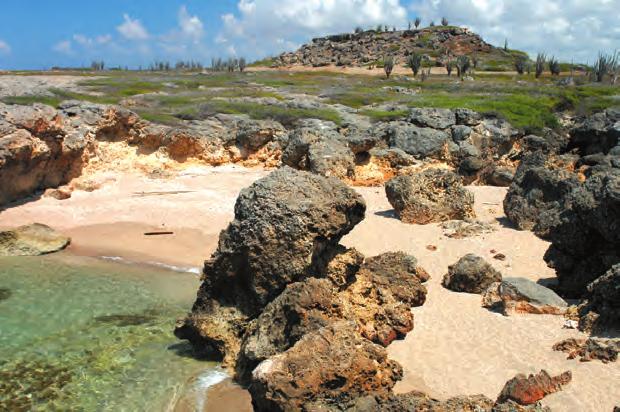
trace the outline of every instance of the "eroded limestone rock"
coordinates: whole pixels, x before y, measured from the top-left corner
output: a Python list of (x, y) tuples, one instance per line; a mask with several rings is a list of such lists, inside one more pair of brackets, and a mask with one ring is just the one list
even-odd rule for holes
[(473, 208), (474, 198), (472, 193), (463, 187), (459, 176), (447, 170), (441, 169), (429, 169), (410, 176), (397, 176), (385, 184), (386, 194), (390, 203), (402, 221), (406, 223), (419, 224), (425, 224), (450, 220), (461, 220), (476, 217)]
[(72, 242), (70, 238), (62, 235), (46, 225), (36, 223), (30, 225), (22, 226), (12, 230), (0, 232), (0, 256), (35, 256), (47, 254), (59, 251), (67, 247)]

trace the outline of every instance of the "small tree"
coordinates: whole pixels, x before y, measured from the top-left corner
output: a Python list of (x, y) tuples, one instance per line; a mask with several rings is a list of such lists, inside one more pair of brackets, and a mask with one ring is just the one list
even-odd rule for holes
[(516, 70), (519, 75), (523, 75), (525, 72), (528, 61), (527, 57), (522, 55), (519, 55), (515, 60), (514, 65)]
[(535, 66), (535, 74), (536, 78), (538, 78), (543, 74), (545, 66), (547, 59), (546, 55), (543, 53), (539, 53), (537, 56)]
[(238, 61), (238, 65), (240, 72), (243, 72), (245, 69), (247, 65), (246, 59), (244, 57), (240, 57)]
[(357, 34), (363, 33), (364, 31), (362, 27), (358, 26), (357, 26), (354, 31)]
[(419, 53), (413, 53), (407, 57), (407, 62), (408, 66), (412, 69), (413, 74), (415, 78), (417, 76), (422, 64), (422, 55)]
[(443, 17), (441, 21), (441, 24), (444, 26), (448, 26), (449, 24), (449, 22), (447, 18), (445, 17)]
[(548, 65), (551, 73), (551, 74), (555, 76), (559, 76), (561, 71), (561, 69), (559, 61), (553, 56), (549, 59)]
[(471, 57), (473, 69), (477, 69), (479, 64), (479, 59), (477, 55), (477, 53), (473, 53), (472, 58)]
[(376, 31), (376, 32), (381, 33), (383, 30), (383, 25), (379, 24), (378, 26), (377, 24)]
[(420, 17), (416, 17), (415, 22), (414, 20), (414, 25), (416, 29), (419, 28), (419, 27), (421, 23), (421, 19)]
[(389, 79), (394, 67), (395, 63), (394, 58), (391, 56), (386, 56), (383, 61), (384, 65), (384, 70), (387, 78)]
[(384, 29), (383, 31), (385, 32), (389, 32), (389, 27), (390, 26), (386, 25), (385, 24)]
[(509, 50), (508, 45), (508, 41), (506, 37), (504, 45), (504, 51), (508, 52)]
[(411, 21), (408, 21), (408, 30), (410, 31), (412, 27), (412, 25)]
[(431, 21), (429, 26), (432, 27), (436, 26), (435, 25), (434, 21)]
[(470, 69), (471, 65), (470, 57), (463, 55), (459, 56), (458, 56), (456, 63), (457, 73), (458, 76), (462, 78), (467, 74)]

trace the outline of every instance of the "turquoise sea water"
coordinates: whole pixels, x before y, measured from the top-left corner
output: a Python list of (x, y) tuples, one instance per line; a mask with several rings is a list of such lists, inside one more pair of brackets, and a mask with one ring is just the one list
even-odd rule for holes
[[(197, 275), (62, 255), (27, 258), (0, 258), (0, 411), (36, 410), (83, 411), (174, 411), (175, 399), (190, 392), (205, 393), (194, 386), (220, 379), (223, 375), (214, 364), (193, 359), (188, 347), (173, 336), (172, 332), (176, 318), (184, 315), (191, 307), (198, 285)], [(197, 410), (205, 399), (196, 399)]]

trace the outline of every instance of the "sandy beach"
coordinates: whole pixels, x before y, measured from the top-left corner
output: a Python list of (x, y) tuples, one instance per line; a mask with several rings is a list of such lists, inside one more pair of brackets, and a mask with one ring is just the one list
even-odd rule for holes
[[(566, 360), (566, 354), (552, 351), (552, 345), (565, 338), (583, 336), (580, 332), (563, 328), (563, 317), (543, 315), (502, 316), (481, 307), (480, 296), (450, 292), (440, 285), (448, 266), (467, 253), (475, 253), (485, 258), (506, 276), (518, 276), (536, 280), (554, 278), (554, 273), (542, 260), (548, 245), (531, 233), (514, 230), (505, 219), (501, 208), (506, 188), (470, 187), (476, 198), (477, 219), (494, 224), (494, 232), (471, 238), (453, 239), (446, 236), (439, 225), (407, 225), (395, 219), (382, 188), (357, 188), (367, 201), (367, 217), (342, 242), (347, 246), (354, 246), (367, 256), (399, 250), (413, 254), (432, 277), (428, 284), (428, 298), (425, 305), (414, 309), (415, 327), (405, 340), (394, 342), (389, 348), (390, 356), (403, 365), (406, 374), (395, 391), (422, 390), (440, 399), (463, 394), (483, 394), (495, 399), (506, 381), (518, 373), (530, 373), (545, 369), (553, 375), (570, 369), (574, 380), (561, 392), (548, 396), (542, 403), (558, 411), (611, 411), (620, 398), (617, 384), (620, 380), (620, 364)], [(227, 166), (219, 168), (195, 167), (180, 171), (171, 180), (152, 179), (137, 173), (107, 173), (104, 186), (93, 192), (75, 191), (70, 199), (61, 201), (51, 198), (41, 198), (15, 205), (0, 212), (0, 229), (36, 222), (47, 224), (73, 237), (71, 247), (63, 253), (123, 259), (133, 262), (174, 266), (179, 270), (198, 272), (204, 260), (215, 250), (219, 233), (233, 217), (234, 205), (238, 191), (269, 172), (265, 170)], [(148, 231), (172, 231), (173, 235), (145, 236)], [(506, 261), (493, 260), (494, 253), (504, 253)], [(225, 390), (217, 395), (226, 400)]]

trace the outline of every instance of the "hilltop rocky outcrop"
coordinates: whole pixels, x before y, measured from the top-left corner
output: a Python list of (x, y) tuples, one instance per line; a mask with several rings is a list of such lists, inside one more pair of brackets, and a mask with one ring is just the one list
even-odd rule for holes
[(115, 145), (126, 145), (133, 156), (155, 155), (173, 162), (199, 162), (211, 165), (231, 163), (277, 167), (284, 165), (326, 176), (333, 176), (350, 183), (362, 185), (380, 185), (396, 175), (408, 174), (438, 162), (444, 163), (459, 173), (466, 183), (476, 182), (503, 185), (510, 183), (520, 134), (506, 122), (495, 118), (485, 118), (469, 110), (413, 109), (405, 120), (373, 124), (336, 123), (307, 119), (287, 128), (275, 121), (250, 119), (244, 116), (218, 115), (202, 120), (185, 121), (179, 127), (150, 123), (126, 108), (68, 100), (55, 108), (39, 104), (24, 106), (0, 104), (0, 198), (0, 206), (50, 188), (56, 189), (48, 194), (58, 199), (67, 199), (78, 185), (66, 185), (80, 176), (94, 163), (106, 168), (106, 162), (118, 162), (114, 154), (106, 156), (107, 150)]
[(412, 30), (384, 31), (379, 32), (372, 30), (355, 33), (348, 33), (312, 39), (311, 43), (304, 45), (296, 51), (284, 53), (277, 57), (273, 64), (277, 66), (284, 66), (297, 65), (319, 67), (331, 65), (344, 66), (364, 66), (383, 59), (385, 55), (392, 55), (403, 63), (408, 55), (415, 52), (426, 54), (429, 60), (435, 60), (441, 65), (443, 55), (447, 53), (454, 55), (467, 54), (510, 56), (508, 53), (487, 43), (478, 35), (465, 28), (438, 26)]
[(592, 329), (603, 323), (618, 323), (618, 312), (609, 295), (610, 291), (617, 289), (618, 281), (615, 269), (620, 261), (620, 132), (618, 125), (620, 114), (619, 110), (609, 109), (605, 112), (581, 120), (572, 131), (566, 145), (555, 150), (541, 148), (525, 156), (518, 169), (513, 183), (504, 202), (505, 215), (521, 229), (531, 229), (539, 236), (552, 242), (545, 256), (546, 263), (556, 270), (559, 283), (558, 291), (566, 297), (587, 299), (589, 303), (582, 306), (582, 328)]

